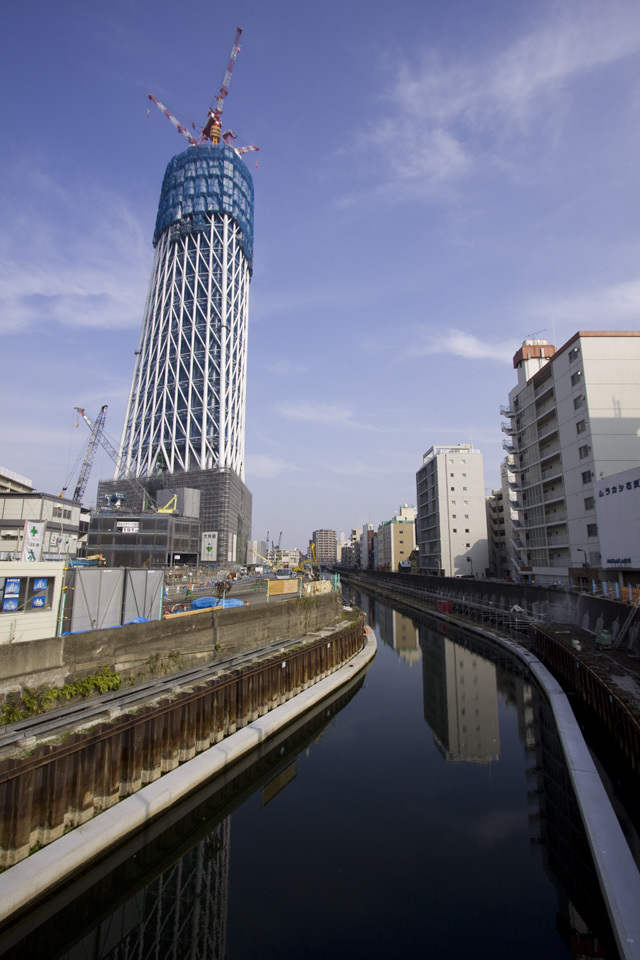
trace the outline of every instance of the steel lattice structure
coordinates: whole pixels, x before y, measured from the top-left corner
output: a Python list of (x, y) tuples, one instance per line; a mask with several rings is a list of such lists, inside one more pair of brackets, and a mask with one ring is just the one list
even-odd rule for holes
[(207, 144), (189, 149), (171, 160), (163, 184), (154, 239), (156, 250), (115, 479), (228, 468), (243, 480), (247, 359), (248, 309), (253, 233), (253, 186), (247, 167), (231, 146)]

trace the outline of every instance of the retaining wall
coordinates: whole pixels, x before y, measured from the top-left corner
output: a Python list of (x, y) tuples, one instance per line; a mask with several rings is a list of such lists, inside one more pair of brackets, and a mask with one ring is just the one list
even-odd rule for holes
[[(541, 618), (560, 623), (573, 624), (595, 634), (605, 629), (610, 632), (614, 641), (630, 613), (631, 607), (629, 603), (583, 593), (569, 592), (525, 584), (466, 578), (455, 579), (417, 574), (406, 574), (366, 571), (353, 571), (353, 575), (365, 577), (370, 582), (389, 582), (435, 592), (444, 597), (463, 598), (508, 609), (515, 605), (539, 613)], [(622, 643), (624, 649), (640, 650), (640, 611), (638, 611)], [(343, 579), (347, 581), (351, 571), (343, 571)]]
[(20, 689), (21, 685), (38, 686), (45, 683), (60, 686), (70, 677), (84, 676), (109, 665), (125, 679), (143, 676), (151, 670), (149, 663), (151, 658), (172, 664), (171, 669), (176, 670), (175, 658), (168, 662), (169, 655), (177, 652), (182, 669), (209, 661), (217, 655), (221, 657), (243, 652), (279, 639), (296, 638), (323, 628), (337, 621), (342, 610), (340, 598), (336, 592), (315, 597), (222, 610), (208, 609), (157, 621), (1, 646), (0, 652), (0, 695)]

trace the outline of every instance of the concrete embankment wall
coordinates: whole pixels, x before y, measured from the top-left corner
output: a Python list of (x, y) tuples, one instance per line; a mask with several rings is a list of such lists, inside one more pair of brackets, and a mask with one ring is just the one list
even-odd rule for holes
[(337, 621), (341, 611), (340, 597), (335, 592), (314, 597), (224, 610), (209, 609), (167, 619), (3, 646), (0, 658), (0, 695), (19, 690), (22, 684), (34, 687), (45, 684), (61, 686), (69, 677), (84, 676), (109, 665), (126, 680), (137, 677), (142, 679), (166, 663), (167, 670), (176, 671), (178, 661), (183, 669), (212, 659), (250, 650), (279, 639), (296, 638), (323, 628)]
[[(355, 577), (364, 577), (367, 581), (399, 585), (435, 592), (445, 597), (463, 597), (472, 601), (510, 609), (514, 604), (554, 622), (573, 624), (593, 634), (605, 629), (610, 632), (614, 641), (630, 613), (630, 603), (582, 593), (572, 593), (525, 584), (508, 583), (479, 579), (456, 579), (414, 574), (400, 574), (366, 571), (353, 571)], [(626, 649), (640, 650), (640, 613), (638, 611), (621, 645)], [(343, 575), (343, 580), (348, 581), (350, 574), (347, 570)]]

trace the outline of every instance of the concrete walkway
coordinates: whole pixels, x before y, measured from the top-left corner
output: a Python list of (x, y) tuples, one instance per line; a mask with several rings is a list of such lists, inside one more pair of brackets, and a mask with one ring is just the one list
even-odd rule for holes
[(221, 773), (231, 764), (262, 745), (297, 718), (315, 706), (352, 679), (369, 664), (376, 654), (377, 645), (374, 633), (367, 626), (364, 648), (351, 660), (332, 674), (169, 773), (7, 870), (0, 877), (0, 924), (33, 901), (42, 897), (55, 887), (106, 854), (110, 848), (127, 838), (210, 779)]

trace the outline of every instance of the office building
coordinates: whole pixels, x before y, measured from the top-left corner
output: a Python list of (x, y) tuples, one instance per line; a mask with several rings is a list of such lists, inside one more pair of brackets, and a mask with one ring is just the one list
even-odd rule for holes
[(422, 467), (416, 473), (417, 499), (417, 544), (419, 551), (420, 573), (447, 576), (486, 576), (488, 571), (488, 548), (483, 466), (482, 454), (470, 444), (459, 444), (455, 446), (433, 446), (424, 454)]
[(502, 428), (509, 438), (503, 445), (513, 459), (514, 491), (520, 508), (513, 526), (514, 561), (518, 577), (541, 583), (584, 583), (600, 577), (603, 566), (596, 504), (601, 480), (635, 468), (640, 459), (640, 331), (580, 331), (558, 350), (544, 340), (526, 339), (512, 360), (519, 379), (501, 412), (507, 419)]

